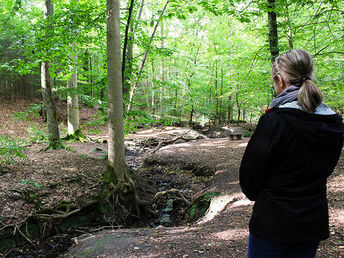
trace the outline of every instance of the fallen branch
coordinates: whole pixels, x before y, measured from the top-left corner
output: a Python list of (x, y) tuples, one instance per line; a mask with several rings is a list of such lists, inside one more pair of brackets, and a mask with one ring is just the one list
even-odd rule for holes
[(30, 243), (33, 247), (37, 247), (36, 246), (29, 238), (24, 235), (26, 234), (23, 234), (17, 225), (15, 225), (15, 229), (13, 235), (15, 235), (15, 232), (17, 231)]
[(200, 139), (203, 137), (199, 136), (195, 137), (197, 138), (186, 138), (182, 136), (179, 136), (173, 139), (164, 141), (160, 141), (156, 148), (151, 152), (154, 153), (158, 151), (163, 145), (165, 145), (173, 143), (179, 140), (184, 140), (186, 142)]
[[(66, 218), (82, 210), (79, 208), (67, 213), (59, 213), (58, 215), (42, 214), (38, 214), (32, 215), (32, 218), (42, 220), (42, 219), (46, 220), (61, 219)], [(89, 203), (88, 205), (90, 205)]]

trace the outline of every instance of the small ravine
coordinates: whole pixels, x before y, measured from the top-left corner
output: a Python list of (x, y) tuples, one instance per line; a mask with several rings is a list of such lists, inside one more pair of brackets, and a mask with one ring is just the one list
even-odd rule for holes
[[(21, 227), (13, 226), (9, 226), (0, 233), (0, 257), (15, 257), (19, 256), (32, 257), (55, 257), (65, 252), (73, 243), (72, 238), (84, 233), (92, 232), (102, 227), (109, 228), (102, 220), (102, 215), (96, 204), (68, 217), (41, 223), (42, 221), (29, 218)], [(160, 199), (158, 203), (153, 205), (153, 210), (157, 215), (157, 217), (152, 217), (146, 226), (154, 228), (161, 226), (167, 227), (180, 226), (182, 221), (188, 222), (185, 218), (185, 214), (188, 210), (185, 204), (176, 199), (172, 196), (168, 195)], [(172, 188), (179, 189), (190, 201), (192, 192), (187, 181), (181, 180), (177, 183), (173, 180), (181, 171), (174, 171), (170, 168), (165, 168), (159, 166), (159, 168), (145, 168), (147, 177), (153, 181), (158, 191), (166, 191)], [(151, 150), (148, 148), (132, 144), (126, 147), (126, 161), (129, 167), (134, 171), (141, 173), (141, 165), (143, 161), (145, 153)]]

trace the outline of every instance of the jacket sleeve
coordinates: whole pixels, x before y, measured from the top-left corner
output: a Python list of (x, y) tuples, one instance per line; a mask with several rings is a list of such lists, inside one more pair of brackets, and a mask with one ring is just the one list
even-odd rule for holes
[(274, 157), (274, 151), (279, 145), (283, 128), (282, 121), (274, 111), (270, 111), (262, 116), (259, 121), (256, 129), (248, 144), (241, 162), (240, 171), (240, 185), (244, 194), (246, 195), (248, 199), (255, 201), (263, 187), (271, 171), (272, 163), (276, 157)]

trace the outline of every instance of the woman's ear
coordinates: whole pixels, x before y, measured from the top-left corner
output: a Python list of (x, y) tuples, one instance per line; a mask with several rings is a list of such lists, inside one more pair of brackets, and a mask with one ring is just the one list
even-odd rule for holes
[(283, 92), (287, 87), (287, 86), (282, 77), (280, 74), (277, 74), (277, 82), (280, 89), (282, 89)]

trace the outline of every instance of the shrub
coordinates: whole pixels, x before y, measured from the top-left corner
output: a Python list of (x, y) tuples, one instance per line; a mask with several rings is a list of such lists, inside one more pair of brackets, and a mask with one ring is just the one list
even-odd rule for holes
[(10, 137), (11, 136), (0, 135), (0, 164), (12, 164), (17, 163), (19, 159), (20, 160), (26, 159), (26, 157), (23, 153), (23, 151), (27, 149), (25, 146), (26, 142), (18, 138)]

